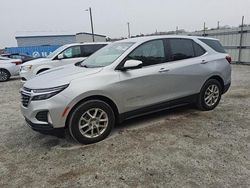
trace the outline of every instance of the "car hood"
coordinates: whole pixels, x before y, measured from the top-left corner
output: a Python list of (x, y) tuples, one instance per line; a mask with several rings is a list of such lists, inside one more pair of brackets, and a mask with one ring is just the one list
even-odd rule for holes
[(37, 64), (36, 65), (45, 63), (46, 62), (51, 60), (48, 58), (41, 58), (37, 59), (31, 60), (22, 64), (22, 66), (31, 65)]
[(51, 69), (42, 73), (27, 81), (23, 86), (32, 89), (42, 89), (55, 87), (67, 84), (69, 84), (72, 80), (85, 77), (89, 75), (94, 74), (99, 72), (104, 68), (87, 68), (76, 66), (74, 64), (63, 66), (57, 68)]

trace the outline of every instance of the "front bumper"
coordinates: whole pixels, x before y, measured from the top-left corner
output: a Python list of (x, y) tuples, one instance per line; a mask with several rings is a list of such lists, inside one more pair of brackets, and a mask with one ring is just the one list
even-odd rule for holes
[[(56, 95), (50, 98), (45, 100), (34, 101), (30, 100), (27, 106), (22, 105), (21, 103), (21, 111), (27, 123), (32, 129), (37, 130), (51, 130), (55, 128), (64, 128), (66, 122), (67, 114), (63, 115), (65, 109), (69, 103), (70, 102), (69, 98), (68, 98), (64, 96), (59, 93), (59, 94)], [(43, 112), (47, 113), (42, 118), (40, 113), (44, 113)]]
[(50, 123), (44, 124), (39, 124), (33, 123), (29, 120), (26, 118), (25, 117), (26, 124), (34, 130), (37, 131), (51, 131), (55, 129)]

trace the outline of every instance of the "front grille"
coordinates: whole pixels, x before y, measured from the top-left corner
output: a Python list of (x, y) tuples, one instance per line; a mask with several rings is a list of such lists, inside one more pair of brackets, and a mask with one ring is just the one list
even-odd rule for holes
[(22, 104), (24, 107), (28, 107), (29, 102), (30, 100), (30, 96), (29, 95), (24, 93), (25, 92), (21, 92), (21, 100)]
[(46, 122), (48, 122), (48, 111), (40, 111), (42, 112), (38, 112), (36, 115), (36, 119), (39, 121)]

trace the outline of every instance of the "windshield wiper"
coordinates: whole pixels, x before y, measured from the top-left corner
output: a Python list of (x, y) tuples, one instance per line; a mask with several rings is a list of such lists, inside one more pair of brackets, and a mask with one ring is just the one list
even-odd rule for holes
[(105, 67), (103, 66), (93, 66), (84, 64), (82, 65), (81, 66), (81, 67), (88, 68), (94, 68)]

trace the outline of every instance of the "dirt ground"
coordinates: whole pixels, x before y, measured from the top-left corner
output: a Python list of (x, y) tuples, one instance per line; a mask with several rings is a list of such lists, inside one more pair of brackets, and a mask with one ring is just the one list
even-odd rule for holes
[(61, 134), (54, 136), (41, 134), (33, 131), (25, 124), (19, 108), (20, 102), (19, 96), (20, 80), (16, 78), (4, 83), (0, 83), (0, 187), (123, 187), (250, 187), (250, 66), (233, 65), (233, 84), (227, 94), (223, 96), (220, 104), (215, 110), (208, 112), (201, 112), (191, 107), (187, 107), (166, 111), (152, 115), (131, 120), (119, 125), (106, 140), (92, 145), (80, 145), (72, 140), (69, 136)]

